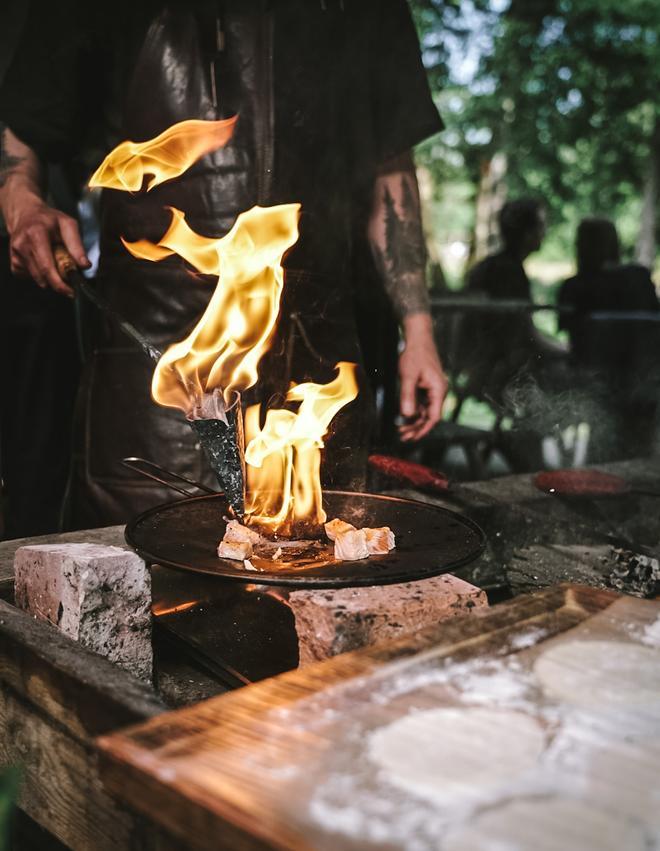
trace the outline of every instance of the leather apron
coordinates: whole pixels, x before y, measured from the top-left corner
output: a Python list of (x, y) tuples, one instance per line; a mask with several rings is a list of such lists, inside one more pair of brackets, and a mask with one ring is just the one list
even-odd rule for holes
[[(176, 122), (192, 118), (214, 119), (238, 113), (239, 117), (231, 143), (197, 162), (180, 178), (138, 195), (106, 189), (101, 202), (101, 260), (96, 285), (110, 303), (161, 349), (185, 336), (203, 312), (216, 280), (200, 275), (175, 256), (154, 264), (131, 257), (119, 239), (158, 241), (169, 225), (168, 205), (183, 210), (192, 229), (207, 236), (223, 236), (239, 213), (254, 206), (302, 200), (287, 194), (287, 177), (278, 176), (277, 102), (286, 93), (278, 92), (274, 79), (274, 14), (265, 3), (227, 3), (212, 27), (202, 12), (185, 7), (167, 7), (152, 21), (137, 56), (125, 94), (116, 139), (147, 140)], [(141, 510), (174, 498), (172, 491), (138, 477), (120, 465), (122, 457), (137, 455), (211, 486), (217, 486), (183, 413), (157, 405), (149, 396), (154, 364), (101, 315), (87, 308), (83, 323), (89, 346), (78, 403), (73, 469), (69, 497), (69, 527), (80, 528), (122, 523)], [(292, 381), (328, 381), (334, 377), (333, 365), (341, 359), (361, 363), (346, 256), (336, 256), (336, 274), (328, 275), (329, 268), (297, 268), (296, 258), (305, 258), (304, 244), (290, 254), (277, 330), (270, 352), (260, 361), (258, 386), (246, 394), (245, 403), (259, 401), (277, 406)], [(325, 485), (361, 487), (364, 478), (370, 403), (364, 380), (360, 380), (361, 396), (334, 419), (324, 455), (323, 476)], [(335, 234), (350, 225), (338, 204)], [(222, 45), (207, 45), (209, 32), (222, 31)], [(314, 231), (314, 209), (303, 209)], [(320, 27), (333, 23), (322, 15)], [(295, 131), (287, 142), (296, 145)], [(306, 169), (305, 158), (297, 166)]]

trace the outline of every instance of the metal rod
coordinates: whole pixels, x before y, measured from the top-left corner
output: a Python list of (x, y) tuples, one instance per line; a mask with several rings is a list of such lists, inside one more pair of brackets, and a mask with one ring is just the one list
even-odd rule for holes
[(81, 293), (107, 316), (115, 322), (123, 332), (139, 345), (143, 352), (155, 362), (160, 360), (162, 352), (157, 348), (127, 320), (112, 308), (90, 285), (78, 269), (75, 263), (63, 246), (56, 246), (54, 250), (54, 256), (60, 274), (74, 290), (77, 293)]
[(128, 469), (138, 473), (143, 476), (157, 482), (182, 494), (188, 497), (194, 496), (194, 494), (166, 480), (147, 470), (142, 469), (140, 465), (151, 468), (162, 474), (184, 482), (208, 494), (214, 495), (220, 493), (200, 483), (165, 468), (151, 461), (135, 456), (130, 456), (121, 460), (121, 464)]
[[(475, 298), (455, 296), (430, 299), (432, 311), (440, 313), (446, 312), (491, 313), (531, 313), (549, 311), (562, 315), (574, 315), (578, 313), (573, 306), (552, 304), (537, 304), (524, 299), (503, 299)], [(584, 319), (591, 321), (627, 321), (660, 323), (660, 311), (639, 311), (599, 311), (586, 313)]]

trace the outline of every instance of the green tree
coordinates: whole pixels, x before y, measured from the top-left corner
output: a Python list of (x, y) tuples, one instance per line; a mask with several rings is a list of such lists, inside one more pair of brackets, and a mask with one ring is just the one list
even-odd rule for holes
[[(463, 20), (481, 12), (480, 26), (486, 31), (480, 61), (472, 78), (461, 86), (452, 79), (451, 61), (440, 64), (441, 73), (430, 76), (435, 86), (445, 70), (443, 83), (454, 93), (454, 106), (444, 113), (449, 127), (449, 142), (467, 175), (476, 183), (483, 165), (497, 152), (505, 153), (508, 161), (507, 183), (511, 194), (531, 193), (546, 197), (556, 222), (574, 226), (578, 217), (599, 212), (618, 219), (627, 211), (636, 221), (637, 257), (650, 264), (655, 254), (660, 160), (660, 64), (657, 60), (660, 38), (660, 3), (653, 0), (513, 0), (499, 12), (493, 1), (482, 6), (463, 0)], [(438, 0), (427, 0), (417, 18), (423, 45), (432, 38), (430, 26), (441, 26), (451, 4)], [(437, 12), (434, 25), (428, 8), (432, 6)], [(426, 62), (434, 57), (425, 52)]]

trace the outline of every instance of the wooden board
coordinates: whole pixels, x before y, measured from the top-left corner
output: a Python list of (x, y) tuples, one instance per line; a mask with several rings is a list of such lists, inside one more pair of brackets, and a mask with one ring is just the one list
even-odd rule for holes
[(22, 770), (18, 806), (47, 831), (68, 847), (75, 849), (120, 849), (139, 848), (148, 851), (181, 847), (178, 841), (174, 845), (151, 823), (131, 813), (123, 802), (117, 803), (102, 785), (99, 775), (93, 737), (137, 721), (142, 721), (166, 709), (152, 690), (102, 657), (83, 648), (50, 625), (40, 621), (0, 600), (0, 765), (16, 765)]
[(454, 686), (472, 666), (507, 664), (514, 660), (522, 676), (527, 676), (534, 657), (552, 642), (587, 635), (631, 642), (660, 614), (660, 604), (578, 586), (561, 586), (498, 606), (484, 614), (440, 625), (408, 639), (341, 656), (149, 721), (127, 731), (97, 740), (103, 755), (103, 775), (110, 788), (155, 820), (199, 848), (234, 847), (239, 835), (244, 847), (309, 848), (406, 848), (406, 842), (396, 835), (407, 817), (403, 801), (395, 799), (369, 821), (374, 802), (388, 798), (375, 773), (355, 780), (366, 760), (362, 742), (369, 731), (400, 717), (413, 706), (444, 706), (470, 697), (469, 676), (464, 697), (448, 694), (446, 686), (455, 671)]
[(163, 711), (165, 707), (148, 685), (139, 681), (104, 658), (76, 643), (46, 622), (38, 621), (28, 614), (0, 600), (0, 685), (8, 686), (68, 730), (71, 735), (85, 741), (104, 732), (142, 720)]

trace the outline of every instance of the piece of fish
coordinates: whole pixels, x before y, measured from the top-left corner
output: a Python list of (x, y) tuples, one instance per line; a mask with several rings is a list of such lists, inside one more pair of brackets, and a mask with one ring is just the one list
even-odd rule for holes
[(334, 557), (338, 560), (351, 561), (365, 559), (370, 555), (365, 531), (352, 528), (337, 534), (334, 541)]
[(370, 555), (379, 555), (386, 554), (395, 547), (395, 538), (394, 534), (389, 527), (380, 527), (376, 528), (364, 528), (368, 550)]
[(330, 541), (335, 541), (337, 536), (348, 531), (355, 531), (355, 527), (352, 525), (338, 518), (336, 518), (324, 524), (325, 531), (327, 536)]
[(228, 541), (223, 539), (219, 544), (217, 551), (218, 557), (241, 561), (248, 559), (253, 555), (253, 546), (251, 542), (247, 541)]

